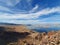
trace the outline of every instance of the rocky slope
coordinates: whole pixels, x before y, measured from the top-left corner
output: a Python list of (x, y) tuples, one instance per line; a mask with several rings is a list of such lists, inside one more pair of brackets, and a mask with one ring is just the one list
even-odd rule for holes
[(33, 31), (32, 31), (28, 29), (24, 26), (0, 26), (0, 45), (60, 45), (60, 31), (56, 31), (56, 32), (53, 31), (46, 33), (45, 32), (41, 33)]

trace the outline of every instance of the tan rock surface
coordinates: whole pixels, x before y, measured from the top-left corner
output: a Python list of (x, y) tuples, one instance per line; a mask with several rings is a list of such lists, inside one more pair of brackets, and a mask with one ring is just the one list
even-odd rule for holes
[[(25, 27), (27, 26), (0, 26), (0, 45), (60, 45), (60, 31), (55, 31), (57, 32), (53, 31), (46, 33), (45, 32), (41, 33), (33, 31), (30, 30)], [(3, 31), (2, 32), (2, 30), (3, 30)]]

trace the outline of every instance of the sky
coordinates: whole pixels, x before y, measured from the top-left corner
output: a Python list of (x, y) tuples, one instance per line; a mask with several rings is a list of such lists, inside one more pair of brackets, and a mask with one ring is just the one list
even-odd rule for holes
[(34, 24), (47, 23), (60, 23), (60, 0), (0, 0), (0, 23), (3, 23), (1, 22), (5, 23), (9, 23), (22, 24)]

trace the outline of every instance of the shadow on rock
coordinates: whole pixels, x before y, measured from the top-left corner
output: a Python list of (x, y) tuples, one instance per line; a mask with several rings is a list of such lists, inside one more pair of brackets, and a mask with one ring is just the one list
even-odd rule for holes
[(5, 28), (4, 27), (0, 27), (0, 45), (6, 45), (13, 42), (17, 42), (19, 38), (20, 39), (23, 39), (31, 33), (25, 32), (19, 32), (21, 33), (15, 32), (11, 32), (7, 31), (9, 32), (5, 31)]

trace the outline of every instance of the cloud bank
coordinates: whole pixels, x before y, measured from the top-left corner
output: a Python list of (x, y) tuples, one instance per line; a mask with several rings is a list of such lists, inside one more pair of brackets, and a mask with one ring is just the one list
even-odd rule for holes
[[(19, 14), (14, 14), (4, 13), (0, 13), (0, 22), (4, 22), (15, 23), (19, 23), (17, 24), (22, 23), (24, 23), (22, 24), (27, 23), (40, 23), (41, 21), (42, 20), (36, 18), (39, 18), (41, 16), (50, 14), (55, 13), (60, 13), (60, 7), (58, 6), (59, 7), (47, 8), (46, 8), (42, 10), (35, 13), (22, 14), (21, 13)], [(19, 19), (21, 20), (16, 20)]]
[[(41, 18), (41, 16), (49, 16), (51, 14), (53, 15), (53, 13), (59, 13), (60, 14), (60, 6), (56, 6), (51, 8), (51, 7), (47, 7), (43, 9), (38, 11), (38, 9), (43, 7), (40, 7), (40, 5), (37, 4), (34, 4), (34, 7), (31, 4), (32, 3), (32, 0), (24, 0), (24, 1), (21, 0), (0, 0), (0, 22), (6, 22), (6, 23), (17, 23), (17, 24), (21, 24), (22, 23), (22, 24), (28, 24), (28, 23), (34, 24), (34, 23), (37, 24), (42, 22), (45, 23), (51, 21), (53, 22), (53, 21), (57, 21), (57, 20), (60, 21), (59, 19), (60, 19), (60, 18), (58, 18), (59, 16), (55, 16), (55, 17), (49, 17), (49, 18), (45, 18), (45, 19), (42, 18), (42, 19), (40, 19)], [(26, 10), (22, 10), (20, 8), (22, 8), (23, 7), (24, 9), (26, 9)], [(29, 10), (29, 8), (33, 8)], [(45, 3), (42, 1), (43, 4)], [(23, 4), (22, 6), (21, 4)], [(17, 7), (16, 5), (18, 5)], [(26, 7), (26, 5), (28, 6)], [(29, 7), (28, 9), (27, 7)], [(26, 10), (28, 10), (27, 12)], [(36, 1), (36, 0), (33, 0)], [(50, 3), (48, 2), (48, 3)], [(13, 13), (11, 14), (11, 13)], [(55, 18), (55, 17), (57, 17)], [(25, 2), (24, 2), (25, 1)], [(18, 4), (19, 4), (19, 5)], [(27, 4), (28, 4), (28, 5)], [(44, 5), (45, 6), (45, 5)]]
[[(0, 14), (0, 19), (35, 19), (40, 17), (38, 16), (47, 15), (51, 13), (60, 13), (60, 7), (54, 7), (52, 8), (47, 8), (42, 10), (35, 13), (22, 14), (21, 13), (19, 14), (12, 14), (4, 13)], [(4, 16), (3, 17), (3, 15), (4, 15)]]

